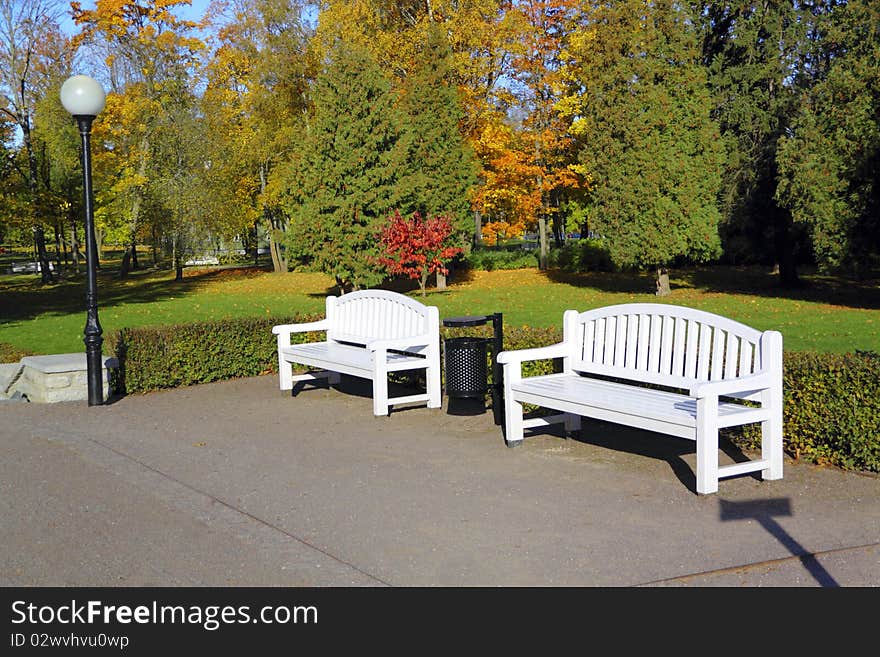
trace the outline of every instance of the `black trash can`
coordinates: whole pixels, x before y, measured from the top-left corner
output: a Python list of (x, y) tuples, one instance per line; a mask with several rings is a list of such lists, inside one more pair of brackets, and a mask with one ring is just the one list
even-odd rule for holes
[(453, 398), (483, 398), (488, 388), (487, 371), (487, 345), (488, 341), (484, 338), (468, 337), (447, 338), (444, 342), (445, 356), (445, 378), (446, 396)]
[(445, 380), (445, 392), (450, 401), (459, 398), (480, 400), (483, 412), (485, 412), (485, 394), (490, 387), (488, 381), (488, 361), (492, 363), (492, 383), (491, 388), (493, 415), (496, 424), (503, 424), (503, 399), (502, 368), (497, 362), (497, 355), (503, 350), (503, 322), (501, 312), (488, 315), (465, 316), (445, 318), (442, 325), (451, 328), (478, 327), (491, 323), (493, 327), (492, 337), (455, 337), (444, 340)]

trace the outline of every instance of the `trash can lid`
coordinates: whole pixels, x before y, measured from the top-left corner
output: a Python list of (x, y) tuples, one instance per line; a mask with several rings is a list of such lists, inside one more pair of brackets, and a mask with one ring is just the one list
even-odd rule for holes
[(485, 324), (494, 317), (491, 315), (474, 315), (472, 316), (462, 316), (447, 318), (443, 319), (443, 325), (449, 327), (460, 327), (479, 326)]

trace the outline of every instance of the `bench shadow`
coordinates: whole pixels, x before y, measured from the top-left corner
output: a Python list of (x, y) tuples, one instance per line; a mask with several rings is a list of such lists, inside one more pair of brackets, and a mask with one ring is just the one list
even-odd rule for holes
[(787, 497), (761, 500), (733, 501), (719, 499), (719, 516), (721, 521), (754, 520), (785, 547), (797, 559), (821, 587), (840, 587), (838, 583), (819, 562), (814, 554), (810, 552), (785, 530), (775, 518), (792, 516), (791, 502)]
[[(582, 418), (581, 430), (566, 438), (562, 424), (556, 424), (546, 428), (532, 430), (532, 434), (556, 435), (562, 438), (611, 450), (664, 461), (668, 464), (673, 473), (687, 489), (696, 494), (696, 473), (684, 456), (696, 454), (696, 444), (690, 440), (587, 418)], [(719, 436), (719, 449), (734, 463), (746, 462), (752, 460), (722, 432)], [(760, 472), (749, 472), (729, 478), (749, 477), (760, 481)]]

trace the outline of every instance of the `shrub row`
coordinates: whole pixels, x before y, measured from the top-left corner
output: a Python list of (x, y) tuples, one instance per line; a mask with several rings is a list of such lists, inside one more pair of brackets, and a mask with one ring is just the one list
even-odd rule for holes
[[(109, 335), (106, 349), (119, 359), (117, 387), (123, 393), (140, 393), (166, 388), (172, 388), (240, 377), (247, 377), (277, 371), (276, 337), (271, 331), (272, 326), (285, 323), (314, 321), (322, 318), (317, 316), (301, 316), (294, 318), (247, 318), (145, 328), (126, 328)], [(296, 334), (292, 336), (292, 342), (304, 342), (316, 339), (316, 334)]]
[[(880, 376), (880, 355), (871, 351), (846, 354), (821, 354), (805, 352), (785, 352), (784, 357), (784, 436), (786, 452), (796, 458), (858, 471), (880, 472)], [(288, 318), (239, 319), (162, 327), (124, 329), (107, 337), (108, 350), (120, 359), (119, 380), (120, 390), (128, 394), (277, 372), (276, 342), (270, 328), (276, 324), (313, 321), (321, 317), (304, 315)], [(505, 327), (504, 348), (517, 349), (548, 345), (561, 340), (561, 330), (526, 327)], [(747, 449), (758, 447), (759, 430), (753, 425), (730, 435), (735, 443)], [(526, 363), (523, 375), (551, 373), (556, 365), (550, 360)], [(443, 338), (463, 334), (489, 336), (492, 330), (485, 326), (474, 329), (443, 329)], [(313, 341), (321, 334), (296, 334), (291, 337), (296, 342)]]
[(499, 247), (484, 247), (475, 249), (461, 260), (465, 268), (487, 271), (532, 268), (538, 267), (537, 251), (525, 250), (518, 246), (510, 249)]
[[(784, 398), (783, 417), (785, 449), (791, 456), (816, 463), (833, 465), (845, 469), (880, 473), (880, 376), (880, 354), (869, 352), (834, 354), (803, 352), (785, 352), (783, 380)], [(746, 447), (756, 447), (760, 438), (756, 425), (750, 425), (734, 440)]]

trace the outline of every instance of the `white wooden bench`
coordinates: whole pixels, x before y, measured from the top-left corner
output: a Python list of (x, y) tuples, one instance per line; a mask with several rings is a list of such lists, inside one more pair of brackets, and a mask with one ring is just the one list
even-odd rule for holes
[[(392, 404), (426, 401), (429, 408), (439, 408), (441, 404), (441, 387), (439, 333), (439, 312), (436, 307), (424, 305), (404, 295), (382, 290), (361, 290), (338, 297), (327, 296), (325, 319), (315, 322), (273, 326), (272, 333), (277, 334), (280, 390), (292, 390), (294, 382), (327, 377), (330, 383), (337, 383), (341, 373), (373, 381), (373, 411), (375, 416), (388, 415)], [(388, 394), (388, 373), (425, 369), (426, 393), (392, 398)], [(291, 345), (290, 334), (325, 330), (327, 338), (323, 341)], [(305, 365), (315, 371), (293, 375), (293, 364)]]
[[(563, 341), (552, 346), (499, 353), (498, 360), (504, 366), (505, 440), (510, 447), (520, 444), (527, 428), (565, 421), (567, 431), (580, 430), (580, 417), (594, 418), (696, 441), (696, 491), (701, 494), (718, 492), (718, 479), (760, 470), (764, 480), (781, 479), (783, 472), (782, 416), (782, 335), (776, 331), (759, 331), (715, 314), (672, 305), (647, 303), (617, 305), (584, 312), (566, 310), (563, 317)], [(761, 422), (761, 459), (718, 467), (718, 429)], [(562, 358), (562, 373), (523, 378), (521, 364), (526, 361)], [(549, 417), (524, 419), (522, 404), (526, 403), (563, 412)], [(739, 400), (751, 400), (759, 405), (745, 405)]]

